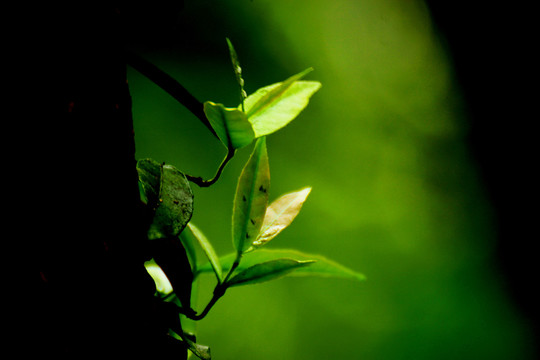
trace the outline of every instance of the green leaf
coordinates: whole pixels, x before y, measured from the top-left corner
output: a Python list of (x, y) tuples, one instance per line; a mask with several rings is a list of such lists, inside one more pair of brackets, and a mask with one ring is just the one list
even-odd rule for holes
[(238, 56), (231, 42), (227, 37), (226, 39), (231, 59), (231, 63), (232, 63), (235, 75), (240, 88), (240, 94), (242, 103), (247, 96), (245, 92), (244, 87), (244, 80), (242, 77), (242, 70), (239, 63)]
[[(169, 329), (169, 334), (174, 338), (178, 340), (183, 341), (188, 349), (196, 356), (200, 359), (205, 360), (211, 360), (211, 354), (210, 347), (196, 343), (192, 338), (194, 339), (195, 337), (184, 332), (180, 324)], [(190, 356), (187, 357), (190, 358)]]
[(143, 185), (143, 184), (140, 180), (138, 181), (139, 193), (140, 199), (143, 204), (147, 205), (148, 203), (148, 199), (145, 192)]
[(169, 280), (161, 268), (156, 263), (153, 258), (150, 260), (145, 262), (144, 265), (147, 271), (154, 281), (156, 286), (156, 291), (163, 296), (168, 295), (173, 292), (173, 288)]
[[(325, 257), (320, 255), (308, 254), (296, 250), (288, 249), (260, 249), (256, 251), (248, 253), (243, 256), (237, 271), (242, 271), (259, 263), (265, 262), (282, 258), (288, 258), (300, 261), (313, 260), (317, 261), (310, 266), (301, 268), (290, 274), (294, 276), (312, 276), (340, 278), (354, 280), (366, 280), (364, 275)], [(232, 265), (236, 257), (236, 252), (222, 257), (221, 256), (220, 260), (224, 269), (229, 269)], [(200, 265), (199, 270), (200, 273), (209, 272), (213, 271), (209, 263)]]
[(232, 229), (233, 243), (237, 252), (242, 253), (251, 246), (251, 242), (257, 238), (262, 225), (268, 202), (268, 195), (270, 183), (270, 175), (268, 157), (265, 138), (264, 137), (257, 140), (253, 151), (248, 161), (243, 169), (238, 181), (233, 207)]
[(247, 116), (253, 127), (255, 133), (255, 137), (259, 137), (270, 134), (280, 129), (285, 126), (295, 118), (307, 105), (311, 96), (320, 89), (322, 83), (315, 81), (301, 81), (299, 80), (314, 69), (308, 68), (302, 72), (291, 77), (285, 81), (264, 87), (247, 97), (244, 103)]
[(255, 135), (251, 124), (247, 119), (245, 113), (235, 108), (227, 108), (222, 104), (217, 104), (207, 100), (204, 104), (204, 111), (207, 118), (223, 144), (229, 149), (235, 149), (243, 147), (251, 143), (255, 137)]
[(308, 187), (298, 191), (284, 195), (277, 199), (267, 208), (262, 227), (259, 235), (256, 240), (252, 243), (253, 248), (257, 248), (264, 245), (280, 233), (284, 229), (289, 226), (301, 210), (302, 206), (310, 192), (312, 188)]
[(277, 259), (257, 264), (247, 268), (231, 278), (227, 285), (232, 287), (233, 286), (246, 285), (258, 283), (271, 280), (282, 277), (295, 270), (312, 264), (316, 261), (311, 260), (301, 261), (284, 258), (282, 259)]
[(179, 238), (175, 237), (174, 238), (158, 239), (149, 243), (149, 248), (152, 256), (156, 264), (162, 269), (169, 281), (176, 295), (185, 309), (191, 309), (191, 296), (192, 284), (194, 277), (189, 259), (186, 251), (182, 243)]
[(222, 268), (219, 259), (214, 249), (211, 244), (202, 232), (193, 224), (189, 223), (183, 233), (187, 232), (189, 231), (199, 243), (210, 263), (214, 271), (216, 276), (219, 283), (223, 280)]
[(180, 233), (179, 238), (186, 251), (193, 273), (197, 273), (197, 257), (195, 247), (195, 242), (198, 242), (193, 233), (189, 228), (189, 222), (187, 227)]
[(159, 193), (161, 173), (160, 164), (151, 159), (142, 159), (137, 162), (136, 167), (138, 172), (139, 182), (139, 188), (141, 199), (144, 203), (153, 208), (157, 207)]
[(148, 231), (148, 238), (151, 240), (175, 237), (181, 232), (192, 216), (193, 208), (193, 195), (189, 183), (184, 174), (174, 167), (169, 165), (162, 165), (151, 159), (138, 160), (137, 167), (140, 182), (147, 200), (147, 204), (151, 209), (153, 213), (152, 221)]
[(185, 337), (183, 339), (186, 343), (188, 345), (188, 349), (196, 356), (200, 359), (205, 360), (211, 360), (211, 354), (210, 347), (196, 343), (192, 341), (189, 338)]

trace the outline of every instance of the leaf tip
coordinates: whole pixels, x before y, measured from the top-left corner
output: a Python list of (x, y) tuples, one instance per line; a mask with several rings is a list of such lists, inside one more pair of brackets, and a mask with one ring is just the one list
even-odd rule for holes
[(228, 45), (229, 52), (233, 61), (233, 64), (236, 60), (236, 52), (233, 45), (231, 41), (228, 37), (226, 37), (227, 47)]
[(313, 67), (309, 67), (307, 68), (303, 71), (297, 75), (299, 79), (302, 78), (313, 71), (314, 71), (314, 68)]

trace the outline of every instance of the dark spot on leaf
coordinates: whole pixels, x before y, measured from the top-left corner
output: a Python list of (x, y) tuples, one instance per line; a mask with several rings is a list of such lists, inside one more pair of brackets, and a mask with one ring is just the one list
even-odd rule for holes
[(250, 237), (248, 233), (246, 233), (246, 239), (248, 239)]
[(267, 189), (265, 189), (262, 185), (259, 187), (259, 191), (263, 192), (264, 193), (268, 192), (267, 191)]
[(179, 204), (179, 201), (177, 200), (173, 200), (173, 203), (177, 205)]
[(242, 199), (245, 203), (247, 200), (245, 196), (243, 196)]

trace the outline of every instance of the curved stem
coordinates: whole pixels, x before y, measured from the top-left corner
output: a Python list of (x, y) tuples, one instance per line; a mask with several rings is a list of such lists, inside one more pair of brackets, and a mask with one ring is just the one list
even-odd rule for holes
[(234, 272), (239, 265), (243, 254), (239, 251), (235, 260), (231, 268), (222, 282), (217, 284), (214, 290), (213, 295), (210, 301), (204, 309), (200, 314), (187, 314), (186, 316), (193, 320), (200, 320), (204, 318), (209, 312), (215, 304), (225, 293), (228, 288), (227, 282)]
[(235, 149), (229, 149), (226, 156), (220, 165), (216, 173), (213, 178), (209, 180), (205, 180), (201, 177), (196, 177), (189, 175), (185, 175), (188, 180), (196, 184), (200, 187), (208, 187), (214, 184), (220, 177), (224, 169), (230, 160), (234, 157), (235, 153)]
[(222, 282), (222, 284), (226, 285), (228, 281), (236, 269), (239, 265), (243, 254), (242, 252), (238, 252), (235, 260), (231, 268)]
[(209, 312), (218, 300), (225, 294), (226, 289), (227, 288), (221, 285), (219, 285), (214, 289), (214, 294), (212, 298), (205, 308), (200, 314), (196, 314), (191, 316), (187, 316), (192, 320), (196, 320), (195, 321), (203, 319)]

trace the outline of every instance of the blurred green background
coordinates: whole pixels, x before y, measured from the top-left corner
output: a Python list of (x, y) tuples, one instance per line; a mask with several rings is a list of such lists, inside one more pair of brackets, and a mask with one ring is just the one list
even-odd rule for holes
[[(276, 248), (292, 247), (307, 252), (323, 254), (367, 275), (368, 282), (358, 283), (332, 279), (288, 278), (255, 286), (231, 289), (198, 326), (198, 341), (211, 346), (215, 359), (532, 359), (532, 337), (520, 313), (501, 284), (501, 275), (494, 263), (495, 232), (493, 214), (465, 139), (468, 131), (467, 115), (451, 62), (423, 1), (284, 0), (186, 1), (173, 33), (137, 47), (137, 51), (181, 82), (198, 98), (236, 106), (239, 97), (224, 37), (228, 36), (234, 43), (242, 65), (248, 94), (311, 66), (316, 68), (308, 77), (324, 84), (305, 110), (292, 124), (267, 138), (272, 180), (271, 199), (310, 184), (314, 189), (297, 220), (268, 246)], [(128, 75), (132, 94), (138, 158), (149, 157), (175, 165), (190, 174), (211, 178), (226, 150), (185, 108), (131, 68)], [(222, 256), (232, 251), (230, 229), (232, 201), (237, 178), (251, 147), (241, 150), (217, 184), (208, 189), (195, 188), (195, 213), (192, 221), (201, 228)], [(211, 294), (212, 278), (205, 278), (200, 289), (201, 308)]]

